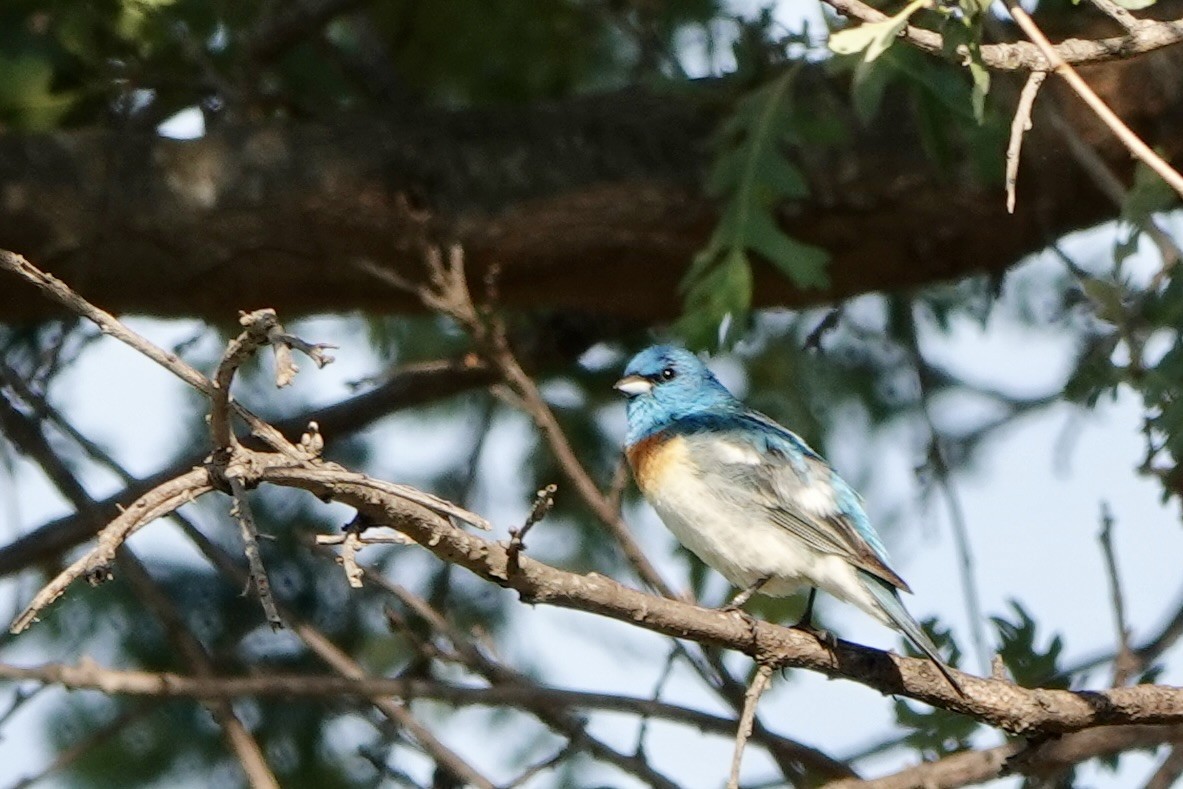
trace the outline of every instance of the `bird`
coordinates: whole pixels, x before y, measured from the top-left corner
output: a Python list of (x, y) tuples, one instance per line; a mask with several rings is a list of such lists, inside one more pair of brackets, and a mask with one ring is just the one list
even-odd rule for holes
[(929, 637), (905, 608), (899, 593), (912, 590), (891, 566), (886, 547), (867, 517), (861, 498), (806, 441), (768, 417), (745, 406), (715, 376), (696, 354), (675, 345), (655, 345), (638, 352), (613, 387), (627, 398), (625, 452), (640, 491), (679, 542), (739, 590), (724, 610), (740, 610), (756, 592), (782, 598), (807, 587), (811, 591), (799, 627), (812, 631), (813, 604), (818, 588), (859, 608), (878, 621), (904, 634), (932, 662), (960, 695), (963, 691)]

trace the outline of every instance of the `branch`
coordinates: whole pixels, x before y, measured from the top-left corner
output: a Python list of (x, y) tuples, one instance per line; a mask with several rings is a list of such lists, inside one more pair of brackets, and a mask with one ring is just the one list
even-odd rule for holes
[(595, 573), (584, 575), (559, 570), (525, 556), (519, 556), (519, 570), (510, 572), (507, 546), (466, 533), (438, 515), (401, 498), (388, 495), (381, 482), (337, 469), (286, 464), (258, 464), (258, 482), (300, 488), (357, 508), (376, 523), (397, 529), (444, 561), (460, 565), (485, 580), (517, 591), (524, 600), (594, 613), (668, 635), (735, 650), (780, 667), (804, 668), (855, 680), (886, 694), (901, 695), (971, 716), (980, 721), (1013, 733), (1064, 733), (1101, 725), (1183, 722), (1183, 689), (1149, 685), (1093, 691), (1026, 689), (1001, 680), (987, 680), (954, 671), (967, 696), (959, 696), (926, 659), (902, 657), (841, 641), (832, 650), (812, 635), (766, 622), (750, 623), (734, 615), (632, 590)]
[[(552, 730), (568, 739), (571, 744), (578, 743), (595, 757), (612, 764), (652, 786), (675, 788), (675, 784), (654, 769), (640, 753), (626, 754), (611, 747), (586, 731), (586, 722), (571, 714), (567, 708), (584, 706), (580, 701), (587, 701), (587, 708), (592, 708), (597, 701), (620, 706), (603, 707), (645, 715), (645, 708), (629, 708), (630, 703), (645, 701), (604, 694), (574, 694), (541, 686), (525, 675), (491, 659), (426, 601), (369, 567), (363, 571), (371, 582), (398, 598), (435, 632), (452, 643), (455, 650), (455, 660), (499, 688), (512, 687), (519, 690), (524, 698), (535, 701), (507, 702), (527, 709)], [(704, 732), (730, 733), (730, 720), (667, 704), (663, 717), (696, 726)]]
[[(465, 760), (440, 740), (401, 703), (390, 698), (370, 698), (371, 704), (393, 723), (406, 731), (437, 764), (461, 781), (483, 789), (488, 789), (493, 785)], [(350, 681), (361, 681), (370, 679), (365, 669), (318, 629), (302, 620), (297, 613), (279, 604), (279, 613), (295, 635), (316, 655), (337, 674)], [(249, 581), (248, 575), (230, 556), (187, 521), (181, 519), (180, 524), (186, 535), (217, 570), (237, 585), (242, 586)]]
[[(118, 558), (121, 571), (128, 579), (139, 597), (153, 613), (166, 632), (172, 645), (199, 678), (207, 679), (214, 676), (213, 663), (205, 648), (189, 629), (180, 613), (167, 595), (153, 579), (132, 551), (125, 546), (120, 550)], [(228, 700), (220, 700), (208, 704), (209, 710), (221, 728), (231, 750), (237, 758), (252, 789), (278, 789), (279, 783), (270, 769), (257, 742), (237, 716)]]
[(1015, 193), (1023, 138), (1026, 132), (1032, 128), (1031, 115), (1035, 99), (1041, 85), (1046, 78), (1046, 71), (1033, 71), (1029, 75), (1020, 96), (1011, 127), (1009, 143), (1006, 152), (1006, 169), (1005, 182), (1007, 205), (1007, 212), (1013, 214), (1015, 205)]
[[(175, 355), (164, 351), (140, 335), (132, 331), (111, 315), (86, 301), (58, 279), (39, 270), (20, 255), (0, 248), (0, 270), (6, 270), (34, 285), (53, 301), (96, 324), (102, 332), (118, 339), (174, 374), (188, 385), (209, 397), (215, 394), (214, 384), (205, 376)], [(274, 428), (238, 404), (233, 404), (232, 408), (239, 417), (245, 420), (253, 433), (268, 443), (273, 449), (298, 460), (304, 456)]]
[(768, 685), (774, 669), (773, 665), (761, 663), (758, 667), (756, 673), (746, 694), (743, 711), (737, 730), (730, 774), (727, 785), (727, 789), (739, 789), (739, 782), (743, 753), (747, 743), (752, 734), (757, 704), (761, 696)]
[[(509, 344), (504, 325), (497, 316), (485, 316), (476, 306), (468, 285), (462, 248), (455, 244), (448, 250), (447, 261), (439, 247), (428, 246), (424, 254), (430, 285), (416, 286), (393, 272), (368, 264), (358, 264), (369, 274), (395, 288), (414, 292), (427, 307), (451, 318), (464, 328), (480, 349), (490, 366), (499, 372), (547, 442), (557, 462), (585, 503), (605, 526), (640, 579), (665, 596), (672, 597), (676, 594), (646, 556), (618, 512), (601, 492), (580, 461), (557, 420), (532, 378), (526, 374)], [(489, 276), (490, 287), (495, 286), (496, 273)]]
[[(1078, 72), (1061, 56), (1029, 15), (1016, 0), (1006, 0), (1006, 5), (1012, 17), (1022, 30), (1036, 45), (1047, 60), (1049, 69), (1060, 75), (1122, 142), (1134, 156), (1141, 160), (1169, 184), (1183, 198), (1183, 175), (1174, 169), (1127, 126), (1080, 76)], [(1183, 20), (1174, 23), (1183, 34)]]
[(35, 621), (41, 612), (61, 596), (69, 585), (84, 575), (93, 581), (103, 581), (110, 577), (110, 566), (119, 547), (134, 533), (152, 521), (170, 513), (214, 489), (208, 471), (203, 468), (196, 468), (158, 486), (139, 498), (99, 533), (97, 545), (69, 566), (38, 592), (29, 604), (10, 626), (10, 632), (20, 633)]
[[(1055, 68), (1052, 58), (1069, 65), (1093, 64), (1129, 58), (1183, 42), (1183, 19), (1168, 21), (1150, 21), (1125, 35), (1094, 40), (1068, 39), (1047, 50), (1034, 44), (1022, 42), (981, 45), (980, 50), (983, 63), (990, 68), (999, 71), (1049, 71)], [(900, 35), (910, 44), (933, 55), (947, 57), (949, 53), (942, 36), (937, 32), (909, 24)], [(826, 4), (840, 13), (865, 23), (884, 21), (889, 16), (860, 0), (823, 0)], [(960, 44), (952, 53), (960, 59), (969, 55), (968, 49)]]
[(1183, 725), (1157, 726), (1134, 725), (1118, 727), (1104, 726), (1026, 745), (1021, 742), (1013, 742), (987, 749), (963, 751), (934, 761), (921, 764), (881, 778), (862, 781), (841, 780), (825, 784), (823, 789), (947, 789), (976, 785), (1007, 775), (1016, 774), (1042, 778), (1055, 776), (1076, 765), (1092, 759), (1120, 753), (1135, 748), (1152, 748), (1165, 743), (1179, 743), (1183, 736)]

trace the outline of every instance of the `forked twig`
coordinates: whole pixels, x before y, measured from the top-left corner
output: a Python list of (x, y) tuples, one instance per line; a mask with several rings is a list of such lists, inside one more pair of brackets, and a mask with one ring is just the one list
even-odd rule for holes
[(1147, 145), (1118, 117), (1092, 89), (1072, 66), (1068, 64), (1017, 0), (1006, 0), (1006, 5), (1013, 19), (1031, 41), (1036, 45), (1047, 60), (1051, 70), (1060, 75), (1079, 96), (1083, 99), (1106, 126), (1112, 131), (1134, 156), (1141, 160), (1152, 169), (1183, 197), (1183, 176)]
[[(54, 301), (97, 325), (102, 332), (115, 338), (128, 345), (175, 375), (187, 384), (209, 397), (213, 397), (214, 385), (210, 379), (172, 353), (167, 352), (127, 327), (113, 316), (82, 298), (63, 282), (35, 267), (21, 255), (0, 249), (0, 269), (9, 271), (31, 283)], [(234, 412), (245, 421), (253, 433), (277, 451), (295, 459), (302, 459), (302, 453), (285, 438), (277, 429), (236, 403), (231, 403)]]
[(214, 489), (208, 471), (203, 468), (196, 468), (155, 488), (137, 500), (99, 533), (96, 545), (42, 588), (9, 628), (12, 633), (19, 633), (35, 621), (40, 612), (60, 597), (69, 585), (80, 577), (108, 577), (110, 565), (119, 547), (140, 528), (148, 523), (171, 513), (185, 504)]
[(519, 558), (521, 551), (525, 548), (524, 539), (526, 535), (535, 524), (540, 521), (550, 512), (554, 505), (554, 496), (557, 491), (557, 485), (552, 483), (537, 491), (531, 510), (521, 528), (510, 529), (510, 540), (507, 550), (510, 568), (516, 570), (519, 566)]

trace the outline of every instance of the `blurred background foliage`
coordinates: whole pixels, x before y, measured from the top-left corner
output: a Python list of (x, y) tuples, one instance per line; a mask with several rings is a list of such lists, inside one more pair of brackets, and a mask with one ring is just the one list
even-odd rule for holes
[[(207, 129), (229, 117), (323, 119), (351, 112), (399, 113), (413, 107), (540, 102), (639, 82), (734, 107), (718, 134), (705, 189), (720, 202), (723, 216), (707, 248), (687, 265), (685, 314), (671, 327), (626, 326), (587, 346), (579, 361), (539, 371), (543, 391), (592, 476), (606, 488), (619, 472), (621, 406), (610, 388), (629, 352), (661, 336), (726, 353), (721, 369), (753, 404), (843, 462), (843, 474), (863, 488), (876, 485), (873, 452), (846, 453), (842, 442), (873, 446), (884, 436), (910, 436), (915, 488), (888, 498), (896, 514), (974, 464), (982, 445), (1029, 414), (1067, 401), (1085, 409), (1123, 385), (1142, 393), (1146, 411), (1147, 472), (1162, 480), (1164, 497), (1181, 490), (1183, 288), (1176, 268), (1132, 272), (1112, 247), (1094, 246), (1082, 260), (1051, 252), (1004, 278), (977, 277), (909, 292), (865, 295), (839, 305), (799, 311), (750, 311), (754, 267), (772, 266), (805, 289), (827, 282), (827, 253), (785, 235), (776, 221), (781, 204), (809, 196), (801, 158), (849, 145), (856, 124), (874, 117), (885, 91), (906, 94), (928, 155), (938, 163), (970, 162), (974, 179), (1000, 183), (1007, 118), (993, 93), (979, 106), (970, 71), (897, 45), (870, 63), (860, 53), (833, 57), (824, 50), (826, 15), (811, 5), (790, 29), (770, 7), (703, 0), (344, 1), (321, 3), (197, 0), (8, 0), (0, 5), (0, 125), (26, 133), (88, 127), (153, 128), (182, 111), (197, 108)], [(329, 442), (329, 457), (352, 468), (393, 475), (475, 510), (524, 515), (533, 491), (564, 476), (519, 410), (494, 393), (478, 391), (440, 401)], [(413, 615), (374, 587), (351, 591), (330, 559), (308, 549), (310, 534), (339, 531), (349, 516), (304, 498), (260, 490), (254, 499), (265, 534), (264, 554), (279, 600), (376, 673), (417, 677), (442, 670), (416, 653), (381, 609), (390, 605), (410, 632), (427, 632)], [(117, 720), (135, 719), (67, 768), (67, 780), (81, 786), (144, 785), (182, 780), (229, 786), (241, 780), (209, 715), (198, 704), (146, 702), (86, 694), (63, 701), (45, 725), (62, 750)], [(359, 702), (271, 701), (236, 704), (286, 787), (374, 786), (397, 775), (413, 743)], [(172, 558), (152, 554), (149, 568), (225, 675), (322, 668), (290, 633), (271, 634), (252, 599), (193, 550)], [(189, 672), (119, 573), (106, 586), (70, 594), (21, 645), (67, 659), (86, 654), (111, 665)], [(1004, 392), (925, 357), (926, 345), (965, 325), (984, 326), (1000, 319), (1040, 335), (1070, 336), (1078, 354), (1067, 379), (1045, 391)], [(411, 551), (371, 549), (369, 559), (388, 576), (416, 589), (464, 630), (477, 625), (494, 638), (513, 624), (517, 600)], [(372, 346), (376, 368), (458, 355), (469, 347), (468, 337), (443, 317), (344, 317), (336, 324), (337, 342)], [(56, 403), (58, 381), (98, 334), (73, 321), (1, 330), (3, 363), (34, 392)], [(546, 562), (626, 579), (630, 572), (579, 498), (565, 491), (531, 551)], [(1018, 604), (988, 636), (1017, 680), (1071, 682), (1033, 618)], [(977, 727), (954, 714), (922, 712), (901, 701), (895, 713), (907, 735), (894, 745), (934, 756), (965, 746)], [(1116, 237), (1128, 252), (1146, 221), (1175, 205), (1156, 178), (1139, 177)], [(300, 413), (312, 403), (313, 389), (276, 398), (264, 373), (241, 376), (236, 396), (271, 417)], [(185, 508), (192, 526), (241, 566), (236, 529), (219, 499)], [(418, 436), (440, 436), (447, 450), (411, 468), (384, 457), (392, 420)], [(159, 467), (199, 454), (207, 444), (204, 400), (188, 395), (173, 458), (159, 458)], [(205, 327), (176, 350), (199, 369), (212, 369), (228, 336), (225, 327)], [(824, 60), (837, 73), (850, 73), (849, 93), (813, 93), (795, 77), (797, 63)], [(103, 462), (57, 430), (51, 444), (83, 480), (104, 479)], [(722, 583), (681, 552), (684, 577), (707, 603), (723, 600)], [(490, 443), (507, 430), (524, 439), (519, 466), (489, 454)], [(521, 727), (518, 759), (541, 755), (549, 734), (534, 724)], [(757, 600), (756, 614), (788, 621), (803, 601)], [(512, 317), (522, 335), (552, 324), (542, 311)], [(572, 786), (586, 781), (590, 764), (573, 760), (557, 775)], [(546, 670), (517, 649), (514, 666), (545, 679)], [(481, 712), (491, 731), (521, 713)], [(637, 512), (637, 495), (625, 487), (625, 513)], [(0, 442), (0, 458), (12, 473), (13, 450)], [(21, 411), (31, 410), (10, 388), (0, 388)], [(1074, 13), (1062, 3), (1043, 13)]]

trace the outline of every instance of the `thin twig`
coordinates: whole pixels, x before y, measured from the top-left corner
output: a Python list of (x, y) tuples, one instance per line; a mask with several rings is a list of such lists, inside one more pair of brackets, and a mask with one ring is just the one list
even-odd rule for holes
[(1101, 529), (1098, 536), (1105, 562), (1106, 572), (1110, 587), (1111, 603), (1115, 621), (1118, 646), (1114, 666), (1113, 686), (1124, 685), (1137, 670), (1140, 662), (1131, 650), (1124, 600), (1112, 538), (1114, 521), (1108, 502), (1101, 502)]
[(231, 341), (223, 355), (213, 381), (210, 422), (215, 449), (231, 450), (235, 438), (229, 418), (231, 397), (230, 387), (239, 367), (257, 352), (259, 348), (269, 345), (273, 347), (276, 358), (275, 384), (279, 389), (292, 383), (298, 369), (291, 357), (292, 347), (309, 356), (320, 369), (335, 360), (323, 350), (336, 347), (328, 344), (312, 344), (284, 332), (274, 309), (267, 308), (240, 314), (239, 322), (244, 331)]
[(577, 739), (571, 739), (553, 755), (530, 766), (515, 779), (504, 785), (503, 789), (516, 789), (523, 786), (536, 776), (547, 770), (551, 769), (577, 751), (580, 744)]
[[(1096, 150), (1086, 142), (1072, 125), (1064, 118), (1052, 97), (1048, 97), (1039, 105), (1039, 111), (1064, 140), (1072, 156), (1081, 165), (1097, 187), (1119, 208), (1124, 205), (1128, 194), (1126, 187)], [(1161, 226), (1153, 216), (1148, 216), (1139, 224), (1158, 248), (1163, 262), (1159, 277), (1183, 258), (1183, 250)]]
[(1170, 789), (1177, 786), (1179, 780), (1183, 775), (1183, 744), (1176, 744), (1169, 752), (1157, 769), (1150, 777), (1145, 785), (1144, 789)]
[(1016, 187), (1023, 139), (1026, 131), (1032, 128), (1031, 113), (1040, 87), (1048, 74), (1042, 71), (1033, 71), (1029, 75), (1020, 95), (1020, 97), (1010, 129), (1010, 137), (1006, 153), (1006, 170), (1005, 183), (1007, 207), (1008, 212), (1013, 214), (1016, 200)]
[(744, 707), (736, 735), (735, 746), (731, 766), (730, 776), (727, 785), (727, 789), (738, 789), (743, 753), (748, 740), (751, 736), (756, 709), (759, 699), (768, 685), (774, 669), (770, 663), (760, 663), (745, 697)]
[(823, 350), (821, 344), (825, 335), (838, 327), (844, 309), (842, 305), (829, 309), (826, 314), (810, 332), (807, 336), (802, 346), (803, 350), (816, 352), (820, 354)]
[(1183, 196), (1183, 176), (1173, 168), (1137, 136), (1104, 102), (1080, 76), (1078, 72), (1064, 60), (1026, 11), (1019, 5), (1018, 0), (1006, 0), (1006, 5), (1012, 17), (1023, 31), (1041, 51), (1048, 62), (1051, 70), (1060, 75), (1114, 133), (1133, 155), (1149, 166), (1181, 196)]
[[(1066, 63), (1077, 65), (1125, 59), (1183, 42), (1183, 19), (1153, 22), (1125, 35), (1094, 40), (1068, 39), (1053, 47), (1052, 52)], [(985, 44), (980, 47), (981, 61), (992, 71), (1019, 71), (1049, 70), (1048, 56), (1042, 47), (1021, 41), (1010, 43)], [(914, 46), (933, 55), (955, 59), (959, 62), (971, 53), (966, 44), (948, 47), (944, 37), (936, 31), (908, 24), (902, 32), (902, 38)], [(883, 12), (860, 0), (825, 0), (826, 4), (841, 13), (863, 22), (880, 22), (889, 18)]]
[[(117, 557), (121, 572), (129, 581), (139, 597), (153, 613), (165, 630), (172, 645), (197, 677), (208, 678), (215, 676), (213, 662), (204, 647), (189, 629), (173, 602), (150, 575), (131, 549), (123, 545)], [(255, 739), (237, 716), (229, 700), (206, 700), (205, 705), (219, 725), (230, 749), (237, 758), (250, 786), (254, 789), (278, 789), (279, 785)]]
[(554, 506), (554, 496), (557, 491), (557, 485), (552, 483), (537, 491), (530, 512), (521, 528), (509, 529), (510, 541), (507, 548), (511, 569), (517, 569), (520, 552), (525, 548), (524, 538), (531, 528), (548, 514)]
[(907, 342), (914, 361), (920, 397), (920, 412), (930, 435), (928, 462), (946, 502), (950, 527), (959, 560), (959, 574), (976, 658), (981, 671), (987, 670), (989, 658), (984, 631), (984, 620), (981, 610), (981, 597), (977, 579), (967, 519), (941, 444), (941, 434), (932, 415), (930, 405), (932, 394), (930, 390), (931, 369), (921, 349), (917, 322), (910, 309), (906, 315), (908, 322)]
[(227, 473), (227, 481), (231, 489), (233, 500), (230, 513), (239, 522), (252, 585), (259, 599), (268, 621), (275, 630), (283, 628), (283, 621), (279, 614), (271, 590), (270, 584), (258, 545), (258, 531), (241, 477)]
[(157, 487), (138, 499), (99, 533), (96, 545), (42, 588), (9, 628), (12, 633), (19, 633), (35, 621), (41, 611), (61, 596), (69, 585), (80, 577), (104, 578), (109, 576), (109, 567), (119, 547), (140, 528), (213, 490), (213, 485), (206, 468), (196, 468)]
[[(54, 301), (96, 324), (102, 332), (123, 342), (175, 375), (187, 384), (209, 397), (214, 395), (214, 385), (212, 381), (172, 353), (165, 351), (130, 329), (111, 315), (85, 300), (60, 280), (38, 269), (21, 256), (0, 248), (0, 269), (7, 270), (30, 282)], [(235, 413), (246, 422), (253, 433), (274, 449), (294, 459), (303, 459), (300, 450), (289, 442), (279, 431), (238, 404), (231, 404)]]
[(1116, 21), (1131, 34), (1148, 25), (1153, 25), (1154, 21), (1137, 19), (1126, 9), (1111, 0), (1090, 0), (1092, 5)]

